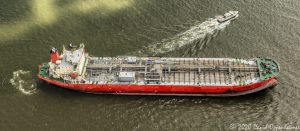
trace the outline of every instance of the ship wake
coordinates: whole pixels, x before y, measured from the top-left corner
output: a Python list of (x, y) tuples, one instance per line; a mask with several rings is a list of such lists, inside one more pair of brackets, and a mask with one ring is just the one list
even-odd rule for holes
[(35, 93), (36, 93), (37, 86), (35, 81), (33, 79), (30, 71), (18, 70), (13, 72), (13, 76), (10, 80), (10, 83), (18, 90), (22, 93), (26, 95), (31, 95)]
[(188, 30), (178, 34), (168, 39), (165, 39), (160, 42), (152, 44), (136, 52), (138, 53), (135, 54), (144, 55), (148, 55), (155, 56), (176, 50), (180, 49), (183, 47), (187, 46), (191, 46), (184, 54), (185, 56), (189, 55), (192, 56), (196, 54), (199, 50), (203, 50), (210, 41), (219, 34), (220, 31), (222, 31), (230, 24), (231, 20), (223, 22), (218, 22), (217, 18), (210, 18), (205, 21), (201, 23), (199, 23), (189, 28)]

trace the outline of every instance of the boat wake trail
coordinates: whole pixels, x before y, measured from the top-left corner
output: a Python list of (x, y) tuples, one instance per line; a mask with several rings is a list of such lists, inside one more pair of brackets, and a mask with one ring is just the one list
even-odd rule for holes
[(220, 17), (221, 18), (225, 16), (216, 16), (216, 18), (210, 18), (203, 22), (197, 24), (186, 31), (179, 34), (173, 37), (151, 45), (143, 48), (144, 49), (138, 50), (136, 54), (141, 54), (141, 55), (145, 54), (154, 56), (157, 55), (177, 50), (185, 46), (189, 45), (192, 47), (184, 54), (188, 53), (190, 55), (194, 55), (196, 54), (198, 50), (202, 50), (212, 39), (218, 35), (220, 31), (224, 30), (230, 23), (233, 20), (237, 17), (223, 21), (220, 21)]
[(36, 87), (37, 87), (36, 83), (32, 78), (30, 71), (18, 70), (19, 71), (15, 71), (13, 72), (13, 76), (10, 80), (10, 83), (17, 89), (22, 93), (26, 95), (31, 95), (35, 93), (36, 93)]

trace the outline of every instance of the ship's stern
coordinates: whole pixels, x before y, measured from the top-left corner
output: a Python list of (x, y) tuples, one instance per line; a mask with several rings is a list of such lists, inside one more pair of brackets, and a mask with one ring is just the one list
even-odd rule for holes
[(49, 76), (49, 67), (50, 67), (48, 63), (44, 63), (40, 65), (39, 66), (38, 78), (40, 79), (43, 78), (48, 78)]

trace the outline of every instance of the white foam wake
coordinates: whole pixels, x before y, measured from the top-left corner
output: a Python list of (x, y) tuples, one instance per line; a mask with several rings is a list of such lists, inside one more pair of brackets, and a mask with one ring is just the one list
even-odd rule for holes
[(36, 93), (36, 87), (37, 87), (36, 83), (32, 78), (30, 71), (18, 70), (13, 72), (13, 76), (10, 80), (10, 83), (17, 89), (22, 93), (26, 95), (31, 95), (35, 93)]
[(206, 22), (199, 23), (194, 26), (190, 27), (188, 30), (181, 33), (171, 38), (162, 41), (157, 43), (152, 44), (148, 46), (143, 49), (139, 50), (136, 54), (139, 54), (156, 55), (165, 53), (179, 49), (187, 45), (192, 45), (191, 49), (189, 50), (193, 50), (192, 54), (199, 50), (202, 50), (212, 39), (218, 35), (220, 31), (224, 30), (230, 23), (230, 21), (228, 21), (221, 23), (217, 21), (217, 19), (210, 18), (205, 21)]

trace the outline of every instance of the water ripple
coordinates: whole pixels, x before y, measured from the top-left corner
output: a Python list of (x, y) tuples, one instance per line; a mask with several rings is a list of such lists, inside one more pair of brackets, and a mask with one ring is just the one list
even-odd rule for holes
[(13, 72), (13, 77), (10, 79), (10, 83), (17, 89), (22, 93), (26, 95), (31, 95), (35, 93), (36, 93), (37, 86), (35, 81), (32, 78), (31, 73), (30, 71), (18, 70)]

